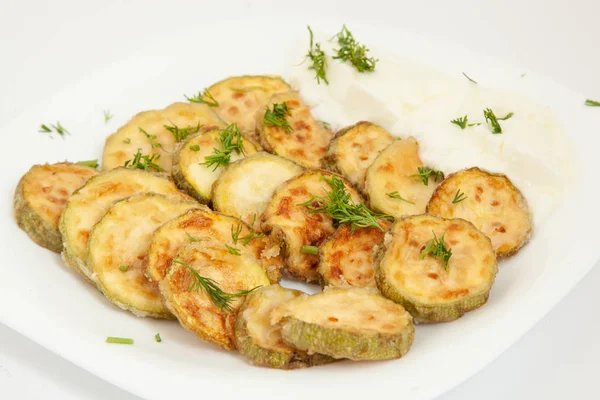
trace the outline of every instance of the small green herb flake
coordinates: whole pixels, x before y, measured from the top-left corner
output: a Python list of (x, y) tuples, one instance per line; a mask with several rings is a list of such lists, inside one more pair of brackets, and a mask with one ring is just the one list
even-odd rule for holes
[(301, 252), (307, 254), (317, 255), (319, 251), (318, 247), (316, 246), (302, 246), (301, 248)]
[(196, 152), (200, 150), (200, 146), (198, 145), (191, 145), (193, 146), (189, 146), (189, 148), (191, 151), (195, 151)]
[(513, 117), (514, 115), (514, 113), (513, 112), (509, 112), (506, 116), (499, 118), (497, 118), (498, 121), (502, 121), (507, 120)]
[(250, 227), (250, 231), (248, 235), (240, 237), (243, 227), (241, 220), (237, 225), (235, 231), (232, 226), (231, 230), (231, 234), (233, 243), (237, 245), (238, 241), (244, 246), (250, 245), (250, 242), (256, 239), (263, 238), (266, 236), (262, 234), (257, 234), (254, 227), (256, 220), (256, 214), (254, 214), (252, 223)]
[(469, 77), (466, 73), (462, 72), (462, 73), (464, 76), (466, 78), (471, 82), (475, 84), (478, 84), (478, 82)]
[(162, 144), (156, 141), (157, 136), (155, 135), (148, 134), (145, 130), (140, 127), (138, 127), (138, 130), (145, 135), (150, 143), (152, 150), (155, 150), (153, 149), (158, 148), (163, 149), (163, 148)]
[(159, 333), (156, 333), (155, 337), (155, 341), (158, 343), (162, 342), (162, 339)]
[(123, 265), (119, 267), (120, 271), (125, 272), (129, 271), (128, 270), (128, 266), (127, 265)]
[(43, 124), (40, 127), (39, 132), (42, 133), (48, 133), (50, 134), (55, 133), (64, 138), (66, 134), (70, 135), (70, 132), (62, 126), (60, 122), (55, 123), (57, 124), (51, 124), (50, 126)]
[(218, 107), (219, 103), (208, 90), (205, 87), (204, 92), (198, 92), (195, 96), (189, 97), (186, 95), (184, 95), (185, 97), (189, 102), (205, 104), (211, 107)]
[(134, 344), (134, 340), (129, 338), (111, 337), (107, 337), (106, 342), (106, 343), (115, 344), (132, 345)]
[(160, 160), (160, 155), (153, 154), (152, 156), (142, 154), (140, 149), (138, 148), (137, 152), (131, 160), (127, 160), (124, 164), (125, 167), (135, 169), (139, 169), (149, 171), (164, 172), (164, 169), (154, 162)]
[(328, 122), (320, 120), (317, 122), (326, 129), (331, 129), (331, 125)]
[(231, 155), (234, 151), (237, 154), (245, 154), (245, 150), (242, 135), (236, 123), (233, 123), (221, 131), (218, 140), (219, 148), (213, 148), (213, 154), (205, 157), (205, 161), (199, 165), (205, 165), (209, 168), (214, 166), (213, 171), (215, 171), (220, 167), (227, 166), (231, 161)]
[(90, 160), (80, 161), (76, 163), (79, 165), (81, 165), (86, 166), (92, 168), (97, 168), (99, 164), (97, 159), (93, 159), (95, 160)]
[(190, 242), (190, 243), (199, 242), (203, 240), (198, 238), (197, 238), (193, 236), (187, 232), (185, 232)]
[(178, 126), (171, 122), (171, 125), (162, 125), (165, 129), (172, 133), (176, 143), (178, 143), (184, 140), (189, 136), (194, 134), (198, 132), (202, 126), (199, 121), (196, 126), (190, 125), (183, 128), (178, 127)]
[(321, 48), (319, 43), (313, 43), (313, 33), (310, 27), (311, 26), (307, 26), (310, 36), (310, 45), (309, 50), (306, 55), (305, 60), (310, 59), (312, 63), (307, 69), (315, 71), (315, 78), (320, 85), (321, 80), (328, 84), (328, 81), (326, 75), (327, 66), (327, 62), (325, 52)]
[(370, 57), (366, 57), (369, 50), (366, 46), (359, 44), (345, 25), (344, 24), (341, 30), (336, 36), (338, 44), (340, 48), (334, 51), (338, 54), (332, 57), (335, 59), (339, 59), (345, 62), (350, 62), (359, 73), (374, 71), (376, 63), (380, 60)]
[(113, 118), (113, 114), (109, 111), (111, 110), (103, 110), (104, 119), (104, 123), (106, 124)]
[(405, 202), (414, 205), (415, 203), (402, 197), (398, 192), (399, 191), (395, 191), (393, 192), (385, 194), (390, 198), (397, 199)]
[(128, 144), (129, 144), (131, 143), (131, 139), (130, 138), (125, 138), (127, 139), (123, 140), (123, 143)]
[(494, 134), (501, 134), (502, 132), (502, 128), (497, 118), (494, 113), (490, 108), (486, 108), (483, 112), (485, 119), (486, 122), (490, 124), (491, 128), (491, 132)]
[(585, 105), (587, 106), (596, 107), (600, 107), (600, 102), (598, 101), (596, 101), (588, 99), (585, 101)]
[(285, 102), (273, 104), (272, 109), (267, 106), (263, 119), (263, 123), (268, 126), (281, 127), (287, 133), (294, 131), (286, 119), (286, 116), (292, 116), (291, 110)]
[(458, 189), (452, 202), (454, 204), (455, 204), (459, 203), (467, 198), (467, 197), (463, 191), (462, 193), (460, 189)]
[(230, 246), (226, 244), (225, 245), (229, 253), (236, 256), (241, 256), (241, 251), (238, 249), (234, 247)]
[(449, 121), (452, 123), (458, 126), (462, 129), (464, 130), (467, 127), (468, 119), (467, 115), (463, 116), (465, 117), (457, 118), (456, 119)]
[(414, 174), (410, 176), (420, 180), (426, 186), (428, 186), (429, 179), (432, 178), (434, 182), (444, 180), (444, 173), (441, 171), (432, 169), (428, 167), (417, 167), (418, 174)]
[(448, 266), (449, 260), (452, 255), (452, 250), (445, 245), (444, 239), (445, 233), (438, 239), (434, 231), (433, 233), (433, 239), (429, 240), (426, 245), (424, 249), (421, 251), (420, 258), (423, 259), (430, 254), (441, 259), (444, 265), (444, 269), (448, 272)]

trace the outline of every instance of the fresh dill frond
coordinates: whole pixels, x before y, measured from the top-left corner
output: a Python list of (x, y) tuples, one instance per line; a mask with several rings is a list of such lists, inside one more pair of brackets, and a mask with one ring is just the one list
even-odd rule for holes
[(434, 182), (444, 180), (444, 173), (441, 171), (432, 169), (428, 167), (417, 167), (418, 174), (414, 174), (409, 177), (417, 178), (422, 181), (425, 186), (428, 186), (429, 179), (431, 178)]
[(252, 223), (250, 227), (250, 231), (248, 235), (240, 237), (243, 227), (241, 220), (237, 225), (235, 231), (232, 226), (231, 230), (231, 234), (233, 243), (237, 245), (238, 241), (244, 246), (250, 245), (250, 242), (256, 239), (263, 238), (266, 236), (262, 234), (257, 234), (254, 228), (255, 223), (256, 219), (256, 214), (254, 214)]
[(198, 145), (191, 145), (193, 146), (189, 146), (189, 148), (191, 151), (195, 151), (196, 152), (200, 150), (200, 146)]
[(327, 61), (325, 53), (321, 48), (320, 43), (313, 43), (313, 33), (310, 27), (311, 26), (307, 26), (310, 36), (310, 46), (304, 61), (308, 59), (312, 60), (312, 65), (308, 67), (309, 70), (313, 70), (315, 73), (315, 78), (320, 85), (321, 80), (327, 84), (329, 83), (326, 76), (327, 65)]
[(140, 148), (138, 148), (137, 152), (132, 160), (127, 160), (124, 164), (125, 167), (135, 169), (139, 169), (149, 171), (164, 172), (164, 169), (154, 162), (160, 160), (160, 155), (153, 154), (152, 156), (147, 155), (143, 155)]
[(214, 166), (213, 170), (217, 170), (221, 166), (227, 166), (231, 161), (231, 155), (234, 151), (237, 154), (245, 154), (245, 150), (242, 135), (236, 123), (232, 123), (220, 132), (220, 135), (218, 139), (219, 148), (214, 148), (212, 154), (205, 157), (205, 161), (199, 165), (206, 165), (207, 168)]
[(462, 72), (462, 73), (465, 77), (466, 78), (470, 81), (475, 84), (478, 84), (478, 82), (469, 77), (466, 73)]
[(41, 133), (51, 133), (49, 134), (55, 133), (64, 138), (66, 134), (67, 135), (70, 135), (70, 133), (67, 129), (62, 126), (60, 122), (55, 123), (57, 124), (50, 124), (50, 126), (48, 126), (44, 124), (41, 125), (39, 131)]
[(195, 95), (191, 97), (184, 95), (185, 97), (189, 102), (205, 104), (211, 107), (218, 107), (219, 103), (207, 89), (205, 87), (204, 92), (199, 92)]
[(494, 112), (490, 108), (486, 108), (483, 112), (486, 123), (490, 123), (492, 134), (502, 134), (502, 127), (498, 121), (503, 121), (511, 118), (514, 114), (513, 112), (509, 112), (505, 117), (499, 118), (495, 116)]
[(508, 112), (506, 116), (499, 118), (497, 118), (498, 121), (502, 121), (507, 120), (513, 117), (514, 115), (514, 113), (512, 112)]
[(449, 260), (452, 255), (452, 250), (446, 246), (444, 241), (445, 233), (438, 239), (434, 231), (433, 233), (433, 238), (428, 241), (425, 247), (420, 254), (420, 258), (423, 259), (430, 254), (441, 259), (444, 265), (445, 270), (448, 271), (448, 266)]
[(185, 232), (191, 244), (192, 243), (196, 242), (200, 242), (204, 239), (200, 239), (193, 236), (187, 232)]
[(373, 57), (366, 57), (369, 50), (366, 46), (359, 44), (345, 25), (344, 24), (341, 30), (336, 36), (338, 44), (341, 48), (334, 50), (338, 53), (332, 59), (339, 59), (345, 62), (350, 62), (356, 69), (360, 73), (373, 71), (378, 60)]
[(113, 118), (113, 114), (109, 111), (111, 110), (103, 110), (104, 122), (106, 124)]
[(272, 126), (281, 127), (287, 133), (294, 131), (286, 119), (286, 116), (292, 116), (291, 110), (288, 106), (286, 102), (272, 104), (272, 110), (267, 106), (263, 119), (264, 124), (268, 126)]
[(600, 107), (600, 101), (597, 101), (588, 99), (585, 101), (585, 105), (587, 106), (596, 107)]
[(91, 168), (97, 168), (99, 164), (97, 159), (93, 159), (95, 160), (88, 160), (80, 161), (75, 164), (77, 164), (90, 167)]
[(412, 204), (414, 205), (415, 203), (402, 197), (398, 192), (399, 191), (396, 191), (388, 193), (386, 195), (391, 198), (400, 200), (410, 204)]
[(230, 246), (226, 244), (225, 245), (229, 253), (236, 256), (241, 256), (241, 251), (238, 249), (234, 247)]
[(162, 342), (162, 339), (159, 333), (156, 333), (155, 337), (155, 341), (158, 343)]
[(186, 139), (190, 135), (197, 133), (201, 129), (202, 125), (199, 123), (195, 126), (190, 125), (184, 128), (179, 127), (172, 122), (170, 123), (173, 125), (162, 125), (165, 129), (172, 133), (176, 143), (180, 142)]
[(148, 134), (143, 128), (139, 127), (138, 126), (138, 130), (146, 136), (151, 145), (152, 150), (154, 151), (155, 148), (163, 149), (163, 148), (162, 144), (156, 141), (157, 136), (155, 135)]
[(462, 193), (460, 189), (458, 189), (452, 202), (454, 204), (456, 204), (466, 199), (467, 197), (463, 191)]
[(464, 130), (467, 126), (468, 121), (468, 117), (466, 114), (464, 117), (458, 118), (455, 119), (450, 121), (452, 123), (457, 125), (462, 129)]
[(300, 250), (302, 253), (309, 254), (317, 255), (319, 252), (319, 250), (317, 246), (302, 246)]
[(106, 343), (113, 344), (133, 345), (134, 343), (134, 339), (129, 338), (111, 337), (107, 337), (106, 339)]

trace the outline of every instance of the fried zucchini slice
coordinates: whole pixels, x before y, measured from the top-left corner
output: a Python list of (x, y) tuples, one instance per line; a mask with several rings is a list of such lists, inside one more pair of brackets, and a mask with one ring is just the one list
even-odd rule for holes
[[(147, 277), (152, 281), (159, 281), (163, 279), (172, 261), (185, 245), (194, 242), (201, 242), (209, 240), (216, 240), (238, 249), (242, 253), (257, 260), (266, 270), (271, 282), (278, 282), (281, 276), (281, 270), (283, 263), (280, 253), (280, 247), (267, 237), (257, 237), (251, 240), (246, 240), (252, 238), (252, 232), (249, 226), (238, 219), (230, 216), (214, 212), (206, 208), (189, 211), (167, 222), (155, 231), (148, 252), (146, 270)], [(239, 231), (238, 240), (234, 240), (234, 233)]]
[[(373, 227), (352, 229), (349, 224), (342, 224), (330, 238), (321, 245), (319, 252), (319, 260), (318, 271), (322, 279), (322, 284), (340, 287), (368, 287), (375, 288), (374, 253), (383, 242), (384, 234), (382, 230)], [(386, 220), (379, 220), (379, 224), (386, 230), (391, 224)]]
[[(431, 196), (437, 185), (434, 178), (430, 177), (426, 186), (417, 176), (419, 167), (424, 167), (419, 155), (418, 142), (413, 138), (395, 141), (378, 155), (375, 160), (367, 170), (365, 184), (365, 192), (369, 200), (370, 208), (376, 211), (391, 215), (397, 218), (407, 215), (423, 214)], [(398, 196), (402, 198), (393, 197)]]
[(166, 305), (177, 318), (183, 327), (203, 340), (217, 345), (227, 350), (235, 350), (234, 335), (235, 316), (242, 302), (243, 297), (233, 298), (230, 304), (231, 311), (221, 309), (214, 304), (204, 288), (199, 291), (193, 291), (194, 277), (188, 267), (193, 269), (202, 277), (212, 279), (223, 292), (230, 293), (236, 293), (262, 286), (266, 286), (270, 283), (264, 268), (252, 257), (245, 254), (236, 255), (229, 252), (225, 244), (214, 240), (208, 240), (186, 245), (177, 256), (176, 260), (185, 263), (187, 267), (176, 262), (172, 263), (165, 278), (159, 282), (160, 290), (165, 300)]
[(339, 177), (344, 183), (353, 201), (357, 203), (363, 200), (359, 194), (346, 179), (328, 171), (308, 171), (285, 182), (276, 189), (269, 204), (262, 216), (262, 230), (267, 234), (277, 243), (281, 243), (285, 250), (286, 270), (293, 277), (310, 282), (319, 282), (319, 275), (317, 269), (319, 261), (319, 255), (302, 252), (303, 246), (318, 246), (334, 233), (336, 228), (333, 219), (326, 214), (309, 212), (308, 208), (301, 204), (310, 200), (313, 196), (324, 196), (331, 188), (323, 178)]
[(282, 183), (303, 172), (303, 168), (291, 161), (271, 154), (260, 152), (229, 165), (213, 185), (212, 194), (212, 203), (214, 209), (223, 213), (241, 218), (245, 222), (251, 224), (254, 218), (261, 215), (269, 201), (276, 187)]
[(141, 317), (167, 318), (172, 317), (164, 305), (156, 283), (150, 282), (145, 276), (145, 259), (154, 231), (163, 223), (199, 205), (196, 201), (184, 201), (153, 193), (142, 193), (116, 202), (93, 228), (89, 238), (87, 263), (99, 288), (108, 299), (121, 308)]
[(61, 251), (63, 246), (61, 236), (58, 227), (60, 217), (71, 194), (83, 185), (91, 177), (97, 174), (96, 169), (77, 164), (64, 162), (50, 165), (34, 165), (20, 180), (14, 194), (14, 212), (18, 226), (25, 231), (32, 240), (39, 245), (57, 253)]
[(295, 369), (319, 365), (335, 361), (332, 357), (316, 353), (312, 354), (294, 348), (283, 342), (281, 335), (281, 326), (277, 324), (272, 325), (270, 321), (271, 312), (284, 303), (302, 296), (307, 297), (302, 291), (284, 288), (276, 284), (257, 289), (247, 296), (238, 313), (235, 325), (235, 345), (239, 352), (255, 365), (281, 369)]
[(102, 217), (114, 201), (139, 193), (152, 192), (168, 195), (183, 200), (191, 199), (186, 195), (180, 192), (172, 181), (163, 175), (150, 173), (145, 171), (121, 167), (100, 174), (89, 179), (87, 183), (75, 192), (69, 199), (59, 222), (59, 228), (64, 246), (62, 254), (63, 258), (68, 265), (80, 273), (89, 280), (93, 282), (91, 271), (86, 264), (87, 254), (87, 246), (91, 229)]
[(393, 142), (394, 138), (389, 132), (379, 126), (367, 121), (362, 121), (345, 128), (337, 132), (334, 138), (329, 145), (325, 158), (323, 160), (323, 167), (338, 173), (344, 176), (357, 187), (362, 190), (364, 187), (365, 176), (367, 168), (371, 165), (379, 153)]
[(177, 142), (174, 133), (166, 128), (175, 126), (181, 129), (189, 128), (190, 132), (198, 131), (199, 126), (217, 126), (224, 127), (225, 124), (210, 107), (204, 104), (192, 103), (174, 103), (163, 109), (147, 111), (139, 113), (113, 134), (106, 139), (102, 161), (102, 169), (106, 171), (124, 165), (126, 161), (131, 160), (139, 148), (142, 154), (156, 154), (161, 157), (154, 161), (169, 174), (172, 167), (172, 153)]
[[(210, 156), (214, 153), (214, 149), (220, 149), (219, 139), (222, 129), (217, 127), (206, 127), (197, 134), (190, 136), (176, 147), (173, 159), (172, 176), (179, 188), (202, 202), (206, 203), (210, 202), (212, 185), (224, 171), (223, 167), (215, 165), (209, 166), (201, 163), (206, 162), (206, 157)], [(244, 153), (232, 152), (230, 157), (231, 161), (236, 161), (260, 150), (255, 143), (243, 136), (243, 141)]]
[(527, 243), (532, 233), (533, 228), (532, 217), (526, 199), (504, 174), (494, 174), (475, 167), (452, 174), (438, 186), (427, 207), (427, 212), (444, 218), (461, 218), (469, 221), (490, 238), (495, 251), (498, 258), (508, 257), (514, 254)]
[(312, 353), (321, 353), (337, 359), (344, 358), (355, 360), (375, 360), (399, 358), (407, 353), (414, 339), (414, 327), (411, 316), (402, 306), (383, 297), (374, 290), (362, 288), (331, 288), (321, 293), (305, 298), (298, 298), (287, 302), (271, 312), (271, 324), (281, 323), (281, 333), (284, 342), (296, 348)]
[(231, 77), (216, 83), (206, 90), (211, 94), (218, 104), (214, 109), (221, 118), (229, 124), (236, 123), (242, 131), (247, 132), (253, 135), (255, 130), (255, 115), (257, 111), (264, 110), (271, 96), (275, 94), (288, 92), (291, 88), (281, 77), (273, 75), (268, 76), (245, 76)]
[(321, 167), (321, 160), (325, 156), (327, 147), (334, 134), (314, 119), (308, 106), (302, 102), (297, 92), (290, 92), (273, 95), (266, 106), (272, 109), (274, 104), (286, 103), (292, 115), (284, 117), (292, 129), (289, 133), (283, 127), (264, 124), (265, 109), (259, 110), (256, 115), (256, 128), (261, 145), (269, 152), (291, 160), (307, 168), (317, 169)]
[[(487, 300), (497, 272), (497, 263), (490, 239), (469, 222), (461, 219), (445, 219), (428, 215), (417, 215), (403, 218), (395, 222), (385, 239), (376, 257), (376, 282), (381, 293), (386, 297), (404, 306), (413, 316), (417, 322), (441, 322), (455, 320), (466, 313), (483, 305)], [(443, 242), (452, 253), (446, 267), (442, 258), (423, 253), (427, 246), (434, 237)]]

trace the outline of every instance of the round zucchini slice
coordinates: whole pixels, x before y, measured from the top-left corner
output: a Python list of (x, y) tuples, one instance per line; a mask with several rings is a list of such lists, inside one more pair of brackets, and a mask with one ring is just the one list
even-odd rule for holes
[(93, 228), (88, 245), (88, 265), (99, 288), (108, 299), (121, 308), (141, 317), (168, 318), (172, 317), (164, 305), (156, 284), (145, 278), (145, 259), (154, 231), (163, 223), (199, 205), (194, 200), (183, 201), (152, 193), (146, 193), (133, 196), (116, 202)]
[(290, 300), (271, 312), (271, 324), (280, 323), (283, 341), (291, 346), (309, 353), (321, 353), (337, 359), (344, 358), (355, 360), (376, 360), (400, 358), (407, 353), (414, 339), (414, 327), (411, 316), (402, 306), (383, 297), (374, 290), (362, 288), (331, 288), (321, 293), (305, 298)]
[(371, 165), (379, 153), (393, 142), (394, 138), (389, 132), (379, 126), (367, 121), (362, 121), (345, 128), (337, 132), (330, 144), (323, 162), (323, 167), (338, 173), (344, 176), (357, 187), (362, 190), (364, 187), (365, 176), (367, 168)]
[(235, 325), (235, 344), (239, 352), (255, 365), (281, 369), (295, 369), (319, 365), (335, 361), (332, 357), (316, 353), (312, 354), (294, 348), (283, 342), (281, 335), (281, 326), (277, 324), (272, 325), (270, 321), (270, 313), (285, 302), (307, 295), (300, 291), (291, 289), (286, 289), (276, 284), (257, 289), (247, 296), (238, 313)]
[(102, 170), (108, 170), (124, 165), (126, 161), (131, 160), (139, 148), (141, 153), (147, 155), (155, 154), (161, 157), (153, 161), (170, 174), (172, 166), (172, 153), (177, 142), (186, 135), (196, 132), (203, 126), (217, 126), (224, 127), (225, 124), (210, 107), (204, 104), (192, 103), (174, 103), (164, 109), (141, 112), (136, 115), (115, 133), (109, 136), (106, 141), (103, 153)]
[(303, 168), (291, 161), (271, 154), (261, 152), (235, 162), (229, 165), (213, 185), (212, 194), (212, 200), (213, 208), (217, 211), (240, 218), (250, 225), (256, 217), (261, 215), (269, 201), (276, 187), (286, 181), (303, 172)]
[(18, 226), (26, 232), (33, 241), (39, 245), (57, 253), (61, 252), (63, 246), (61, 236), (58, 227), (60, 217), (71, 194), (85, 183), (88, 179), (97, 174), (96, 169), (77, 164), (64, 162), (50, 165), (34, 165), (20, 180), (14, 195), (14, 211)]
[(67, 264), (88, 279), (93, 282), (91, 271), (86, 264), (88, 239), (93, 226), (101, 219), (113, 202), (137, 193), (154, 192), (171, 196), (183, 200), (191, 199), (179, 191), (172, 181), (165, 176), (144, 171), (121, 167), (103, 173), (89, 179), (87, 183), (75, 192), (69, 199), (59, 222), (59, 228), (64, 246), (62, 255)]
[(321, 160), (325, 156), (327, 148), (333, 134), (320, 123), (314, 119), (308, 106), (302, 102), (297, 92), (289, 92), (272, 96), (266, 107), (272, 111), (275, 104), (286, 104), (290, 114), (284, 116), (289, 128), (289, 133), (283, 126), (275, 126), (265, 123), (266, 108), (256, 113), (256, 127), (261, 145), (269, 152), (291, 160), (306, 168), (316, 169), (321, 167)]
[(196, 335), (201, 339), (219, 346), (227, 350), (235, 350), (234, 335), (235, 316), (244, 297), (234, 297), (229, 304), (230, 310), (219, 308), (199, 282), (198, 277), (211, 280), (222, 291), (229, 294), (234, 294), (271, 284), (263, 268), (254, 258), (242, 253), (238, 255), (232, 254), (225, 244), (212, 240), (187, 244), (176, 258), (171, 265), (165, 278), (158, 283), (167, 306), (185, 329)]
[(307, 247), (318, 246), (334, 233), (336, 228), (333, 219), (326, 214), (309, 212), (309, 208), (302, 204), (311, 200), (312, 196), (324, 196), (332, 189), (323, 178), (331, 179), (334, 175), (343, 181), (352, 200), (356, 203), (362, 201), (361, 197), (348, 181), (341, 177), (328, 171), (308, 171), (285, 182), (276, 189), (269, 204), (261, 218), (263, 222), (262, 226), (263, 232), (270, 235), (274, 242), (281, 243), (285, 250), (286, 270), (292, 276), (308, 282), (320, 282), (319, 275), (317, 269), (319, 258), (318, 254), (303, 252)]
[[(255, 259), (263, 266), (272, 282), (278, 282), (281, 276), (281, 270), (283, 263), (280, 253), (280, 247), (264, 236), (257, 236), (248, 225), (236, 218), (206, 209), (195, 209), (187, 212), (167, 222), (155, 231), (147, 256), (147, 276), (152, 281), (161, 281), (165, 276), (172, 261), (187, 244), (212, 240), (216, 240), (238, 250), (247, 256)], [(238, 235), (235, 241), (234, 235)]]
[(378, 155), (366, 172), (365, 191), (372, 209), (398, 218), (407, 215), (423, 214), (437, 184), (434, 174), (427, 178), (427, 184), (417, 176), (420, 172), (418, 168), (423, 168), (423, 164), (419, 156), (418, 143), (414, 138), (395, 141)]
[[(376, 287), (374, 265), (374, 253), (383, 242), (384, 234), (382, 230), (373, 227), (352, 229), (349, 224), (342, 224), (330, 238), (320, 246), (318, 271), (322, 279), (323, 285), (329, 285), (339, 287)], [(386, 220), (380, 220), (379, 223), (384, 229), (388, 229), (391, 224)]]
[(460, 219), (445, 219), (428, 215), (420, 215), (403, 218), (395, 222), (385, 239), (376, 257), (376, 280), (378, 288), (384, 296), (404, 306), (413, 316), (417, 322), (442, 322), (455, 320), (466, 313), (483, 305), (487, 300), (497, 272), (496, 258), (489, 238), (467, 221)]
[(288, 92), (291, 88), (281, 77), (273, 75), (268, 76), (245, 76), (231, 77), (216, 83), (207, 89), (211, 96), (215, 99), (218, 104), (214, 109), (220, 117), (228, 123), (236, 123), (242, 131), (254, 134), (255, 128), (255, 115), (257, 111), (264, 109), (271, 96), (275, 94)]
[[(180, 188), (201, 202), (208, 203), (211, 198), (212, 185), (224, 171), (223, 167), (216, 164), (210, 165), (202, 163), (209, 162), (206, 158), (214, 154), (216, 150), (223, 148), (220, 141), (221, 135), (226, 133), (223, 129), (216, 127), (206, 127), (197, 134), (190, 136), (177, 146), (173, 158), (173, 178)], [(243, 152), (232, 151), (230, 155), (230, 161), (235, 161), (260, 150), (255, 143), (242, 136)], [(234, 131), (236, 127), (231, 125), (226, 130)], [(237, 143), (237, 139), (233, 139), (233, 143)]]
[(461, 218), (469, 221), (490, 238), (495, 251), (498, 258), (508, 257), (514, 254), (527, 243), (531, 235), (533, 228), (532, 218), (525, 198), (506, 176), (502, 174), (494, 174), (475, 167), (452, 174), (438, 186), (427, 207), (427, 212), (444, 218)]

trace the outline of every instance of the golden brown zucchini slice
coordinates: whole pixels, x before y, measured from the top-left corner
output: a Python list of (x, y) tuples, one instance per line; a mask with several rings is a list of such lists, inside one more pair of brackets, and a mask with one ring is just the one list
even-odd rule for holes
[(95, 169), (81, 165), (64, 162), (50, 165), (34, 165), (21, 179), (15, 191), (14, 200), (14, 210), (17, 223), (29, 236), (35, 243), (59, 254), (62, 249), (62, 241), (58, 226), (60, 217), (71, 194), (85, 183), (91, 177), (98, 173)]
[(289, 274), (299, 279), (309, 282), (319, 282), (319, 275), (317, 269), (319, 258), (318, 254), (312, 254), (301, 251), (308, 246), (318, 246), (335, 232), (334, 220), (326, 214), (311, 213), (307, 207), (301, 204), (309, 201), (313, 196), (324, 196), (331, 188), (323, 178), (331, 179), (334, 175), (342, 180), (353, 201), (357, 203), (361, 201), (361, 197), (348, 181), (328, 171), (309, 171), (291, 179), (281, 185), (276, 189), (270, 202), (261, 218), (263, 222), (262, 226), (263, 232), (270, 235), (276, 243), (282, 243), (285, 250), (286, 267)]
[(302, 102), (296, 91), (282, 94), (276, 94), (269, 101), (267, 107), (272, 110), (274, 104), (286, 104), (289, 110), (290, 115), (284, 116), (290, 127), (288, 132), (284, 127), (268, 125), (263, 118), (267, 109), (259, 110), (256, 115), (256, 124), (260, 142), (267, 151), (291, 160), (307, 168), (317, 169), (321, 167), (321, 160), (325, 155), (329, 142), (334, 134), (313, 118), (308, 106)]
[(168, 195), (182, 200), (191, 199), (178, 190), (174, 183), (165, 176), (140, 170), (130, 169), (121, 167), (103, 173), (89, 179), (87, 183), (73, 194), (68, 201), (60, 220), (59, 227), (64, 246), (62, 254), (64, 259), (68, 265), (91, 280), (91, 272), (86, 264), (88, 239), (92, 228), (101, 218), (115, 201), (138, 193), (153, 192)]
[(396, 140), (379, 154), (366, 172), (365, 192), (369, 200), (370, 207), (374, 210), (391, 215), (397, 218), (406, 215), (411, 215), (424, 213), (427, 204), (437, 184), (435, 175), (429, 177), (426, 184), (416, 176), (420, 173), (419, 168), (424, 168), (419, 156), (418, 143), (413, 137), (402, 140)]
[(328, 363), (336, 360), (331, 357), (316, 353), (312, 354), (294, 348), (284, 343), (281, 334), (281, 326), (277, 324), (272, 325), (270, 321), (271, 312), (285, 302), (302, 296), (307, 297), (303, 292), (296, 290), (283, 288), (276, 284), (257, 289), (247, 296), (238, 313), (235, 325), (235, 345), (239, 352), (249, 360), (252, 364), (281, 369), (295, 369)]
[(145, 261), (154, 231), (163, 223), (191, 209), (200, 206), (197, 202), (189, 200), (184, 201), (153, 193), (144, 193), (117, 201), (94, 227), (91, 232), (88, 247), (87, 263), (99, 288), (108, 299), (121, 308), (141, 317), (169, 318), (171, 315), (164, 305), (156, 284), (149, 281), (145, 276)]
[[(341, 224), (333, 235), (321, 245), (319, 252), (319, 262), (318, 271), (321, 276), (323, 284), (340, 287), (376, 287), (374, 265), (374, 253), (383, 242), (384, 231), (374, 227), (362, 228), (357, 228), (353, 231), (349, 224)], [(391, 224), (386, 220), (379, 220), (379, 224), (386, 230)]]
[(208, 88), (208, 92), (215, 99), (218, 104), (214, 109), (220, 117), (228, 123), (236, 123), (242, 131), (254, 134), (255, 126), (255, 115), (257, 111), (264, 109), (271, 96), (275, 94), (288, 92), (290, 89), (289, 85), (279, 76), (272, 75), (268, 76), (245, 76), (231, 77), (216, 83)]
[[(211, 279), (219, 289), (228, 294), (233, 294), (271, 284), (263, 268), (254, 258), (244, 254), (237, 255), (230, 252), (224, 243), (212, 240), (208, 240), (186, 245), (173, 262), (165, 278), (159, 282), (159, 286), (167, 306), (177, 318), (183, 327), (203, 340), (216, 344), (225, 349), (230, 350), (235, 349), (234, 338), (235, 316), (244, 298), (240, 297), (231, 298), (230, 310), (219, 308), (198, 282), (197, 276)], [(195, 270), (196, 274), (192, 273), (191, 269)]]
[(212, 194), (212, 203), (215, 210), (230, 215), (240, 218), (247, 223), (251, 224), (254, 218), (261, 215), (269, 201), (276, 187), (280, 184), (303, 172), (303, 168), (289, 160), (265, 152), (252, 155), (229, 165), (213, 185)]
[(367, 121), (362, 121), (345, 128), (337, 132), (330, 144), (323, 162), (324, 168), (334, 171), (344, 176), (352, 183), (362, 190), (364, 186), (365, 176), (367, 168), (371, 165), (379, 153), (393, 142), (394, 138), (389, 132), (379, 126)]
[[(185, 245), (194, 242), (202, 242), (213, 239), (234, 247), (247, 256), (255, 258), (265, 269), (272, 282), (278, 282), (280, 278), (283, 264), (279, 245), (275, 244), (269, 238), (255, 234), (248, 225), (233, 217), (215, 212), (208, 209), (194, 209), (167, 222), (155, 231), (148, 253), (147, 262), (147, 277), (153, 281), (159, 281), (163, 279), (172, 261)], [(239, 232), (235, 241), (234, 235)]]
[(399, 358), (406, 354), (412, 344), (414, 336), (414, 327), (411, 316), (402, 306), (383, 297), (374, 290), (362, 288), (331, 288), (321, 293), (305, 298), (298, 298), (285, 303), (271, 313), (271, 323), (281, 323), (281, 331), (284, 342), (294, 347), (308, 352), (325, 354), (335, 358), (346, 358), (354, 360), (375, 360)]
[[(461, 219), (448, 220), (428, 215), (420, 215), (403, 218), (397, 221), (386, 236), (376, 258), (376, 276), (377, 286), (383, 295), (403, 305), (413, 316), (417, 322), (439, 322), (455, 320), (467, 312), (482, 306), (487, 300), (497, 272), (497, 262), (490, 240), (469, 222)], [(448, 250), (452, 252), (445, 266), (444, 258), (448, 256)]]
[(525, 198), (504, 174), (493, 174), (475, 167), (449, 175), (435, 191), (427, 207), (427, 212), (445, 218), (461, 218), (471, 222), (479, 229), (490, 238), (496, 254), (500, 258), (507, 257), (514, 254), (528, 242), (533, 229), (532, 218)]
[(172, 167), (172, 154), (177, 141), (173, 131), (175, 126), (180, 130), (186, 130), (186, 134), (197, 132), (200, 126), (225, 126), (225, 124), (208, 105), (194, 103), (174, 103), (164, 109), (141, 112), (136, 115), (116, 132), (107, 138), (103, 152), (102, 169), (108, 170), (124, 165), (126, 161), (131, 160), (139, 148), (141, 153), (147, 155), (155, 154), (161, 157), (154, 161), (169, 174)]
[[(238, 139), (235, 134), (236, 130), (235, 126), (231, 125), (224, 129), (216, 127), (206, 127), (197, 134), (190, 136), (177, 146), (173, 158), (173, 178), (180, 188), (200, 201), (206, 203), (210, 202), (212, 185), (225, 169), (222, 165), (210, 163), (210, 157), (214, 155), (216, 150), (223, 150), (224, 146), (220, 140), (232, 138), (234, 144), (238, 144)], [(241, 135), (242, 146), (230, 152), (229, 160), (225, 165), (251, 154), (256, 153), (259, 149), (256, 144)]]

